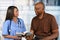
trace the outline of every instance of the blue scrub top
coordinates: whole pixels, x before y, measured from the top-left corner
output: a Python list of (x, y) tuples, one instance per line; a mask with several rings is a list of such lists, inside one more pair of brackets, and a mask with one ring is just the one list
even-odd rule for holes
[[(10, 35), (12, 36), (16, 36), (16, 32), (21, 32), (21, 33), (26, 31), (25, 24), (24, 26), (24, 21), (21, 19), (19, 19), (21, 23), (22, 24), (18, 24), (18, 21), (16, 24), (12, 19), (11, 21), (11, 25), (10, 24), (10, 20), (6, 20), (3, 25), (2, 31), (2, 35), (8, 35), (8, 26), (10, 25), (11, 26), (10, 30)], [(13, 39), (3, 38), (5, 39), (3, 40), (15, 40)], [(19, 27), (19, 25), (20, 25), (20, 26)]]

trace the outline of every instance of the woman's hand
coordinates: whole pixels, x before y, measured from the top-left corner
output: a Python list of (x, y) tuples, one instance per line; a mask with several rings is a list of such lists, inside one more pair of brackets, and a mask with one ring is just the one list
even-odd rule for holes
[(14, 36), (15, 38), (13, 39), (22, 39), (22, 37)]
[(17, 39), (21, 39), (22, 37), (15, 36), (7, 35), (2, 36), (5, 38)]

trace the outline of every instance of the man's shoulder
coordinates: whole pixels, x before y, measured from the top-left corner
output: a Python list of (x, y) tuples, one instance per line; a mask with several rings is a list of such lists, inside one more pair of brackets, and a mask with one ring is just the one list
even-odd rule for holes
[(52, 14), (46, 13), (45, 14), (49, 17), (54, 17)]
[(35, 18), (34, 16), (32, 20), (34, 20), (38, 17), (36, 15)]

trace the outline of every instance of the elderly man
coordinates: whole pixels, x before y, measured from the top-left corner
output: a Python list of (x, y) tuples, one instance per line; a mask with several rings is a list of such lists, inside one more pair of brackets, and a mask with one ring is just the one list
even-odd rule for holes
[[(55, 40), (56, 37), (57, 39), (58, 35), (58, 25), (57, 24), (54, 16), (50, 14), (46, 13), (45, 13), (44, 9), (45, 9), (44, 3), (40, 2), (39, 2), (35, 4), (35, 12), (37, 16), (36, 16), (32, 19), (31, 28), (31, 32), (34, 34), (31, 36), (35, 35), (35, 36), (34, 40)], [(33, 37), (29, 38), (32, 40), (31, 38)]]

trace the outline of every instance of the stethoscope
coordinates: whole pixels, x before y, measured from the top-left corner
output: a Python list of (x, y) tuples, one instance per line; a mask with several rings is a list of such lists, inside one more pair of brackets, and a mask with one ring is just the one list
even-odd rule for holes
[[(10, 24), (8, 28), (8, 31), (10, 35), (11, 29), (11, 24), (12, 20), (10, 20)], [(21, 28), (21, 22), (19, 18), (18, 19), (18, 27)]]
[[(20, 19), (18, 18), (18, 27), (21, 28), (21, 22)], [(21, 40), (21, 39), (17, 39), (17, 40)], [(16, 40), (16, 39), (15, 40)]]
[(21, 22), (19, 18), (18, 19), (18, 27), (21, 28)]

